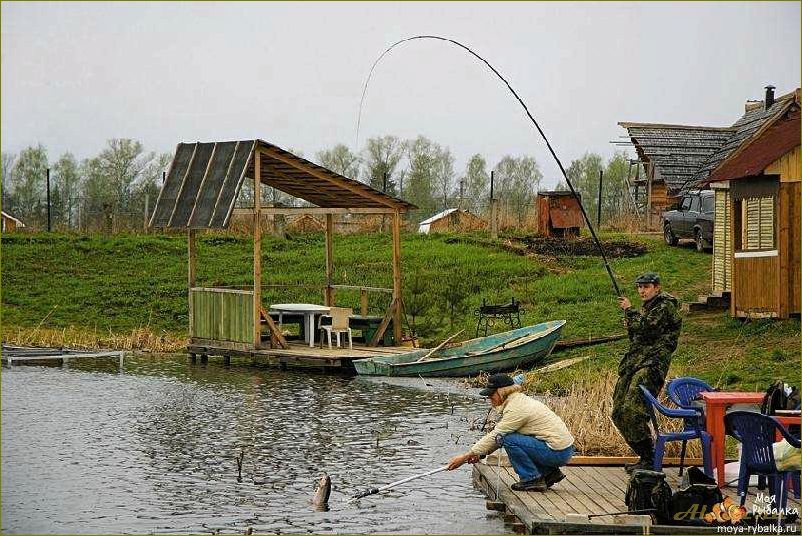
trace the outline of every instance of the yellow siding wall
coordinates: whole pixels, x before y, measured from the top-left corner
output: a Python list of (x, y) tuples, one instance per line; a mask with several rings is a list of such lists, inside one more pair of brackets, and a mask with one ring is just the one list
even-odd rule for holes
[(713, 244), (712, 292), (723, 292), (731, 290), (732, 282), (732, 244), (730, 234), (732, 211), (729, 190), (719, 189), (715, 191), (715, 214)]
[(764, 174), (780, 175), (780, 182), (798, 182), (802, 180), (800, 176), (800, 145), (796, 147), (771, 164), (764, 170)]

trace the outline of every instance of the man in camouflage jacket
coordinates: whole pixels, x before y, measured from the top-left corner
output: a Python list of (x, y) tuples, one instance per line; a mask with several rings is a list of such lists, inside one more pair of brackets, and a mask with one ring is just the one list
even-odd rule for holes
[(638, 385), (644, 385), (656, 398), (662, 388), (670, 365), (671, 357), (676, 348), (682, 322), (678, 309), (678, 299), (662, 291), (658, 273), (644, 273), (636, 279), (637, 290), (644, 303), (640, 311), (634, 309), (626, 297), (619, 297), (619, 305), (624, 310), (630, 346), (619, 365), (619, 378), (614, 389), (612, 419), (624, 439), (640, 458), (636, 464), (628, 465), (626, 470), (651, 469), (654, 457), (654, 445), (651, 431), (649, 427), (650, 412)]

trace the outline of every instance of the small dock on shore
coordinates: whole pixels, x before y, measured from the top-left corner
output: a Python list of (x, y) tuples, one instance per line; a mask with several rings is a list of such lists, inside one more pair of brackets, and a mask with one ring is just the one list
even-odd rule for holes
[[(567, 477), (545, 493), (513, 491), (509, 486), (519, 480), (505, 455), (501, 455), (500, 464), (496, 455), (492, 455), (473, 466), (472, 475), (474, 486), (486, 495), (488, 509), (504, 512), (505, 521), (514, 532), (526, 534), (714, 534), (722, 532), (714, 526), (681, 526), (652, 524), (649, 516), (633, 515), (604, 516), (582, 519), (588, 515), (619, 512), (625, 512), (629, 509), (624, 502), (628, 481), (628, 476), (621, 465), (611, 465), (611, 459), (576, 456), (567, 467), (561, 468)], [(680, 479), (677, 467), (666, 467), (667, 480), (674, 491), (678, 488)], [(721, 493), (739, 503), (736, 487), (724, 487)], [(788, 507), (800, 508), (800, 501), (790, 492), (788, 500)], [(755, 496), (754, 487), (750, 487), (750, 494), (745, 505), (750, 508)]]
[(2, 349), (2, 361), (9, 366), (17, 364), (39, 365), (46, 364), (52, 364), (66, 366), (72, 360), (86, 358), (110, 358), (118, 360), (119, 368), (123, 369), (124, 351), (99, 350), (95, 351), (78, 349), (60, 348), (45, 348), (13, 346), (3, 344)]

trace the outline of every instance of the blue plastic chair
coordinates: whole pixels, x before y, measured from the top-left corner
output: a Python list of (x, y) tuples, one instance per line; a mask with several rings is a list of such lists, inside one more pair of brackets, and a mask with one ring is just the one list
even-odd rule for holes
[[(700, 415), (693, 417), (684, 419), (684, 431), (691, 431), (698, 427), (705, 430), (704, 413), (703, 406), (694, 405), (694, 402), (698, 402), (700, 393), (705, 392), (714, 391), (715, 389), (705, 382), (699, 379), (691, 377), (679, 377), (669, 381), (666, 390), (668, 398), (679, 408), (698, 410)], [(683, 476), (684, 460), (686, 452), (687, 440), (682, 440), (680, 459), (679, 475)]]
[(762, 475), (768, 478), (769, 494), (779, 498), (779, 509), (786, 509), (788, 490), (785, 484), (789, 477), (796, 479), (797, 493), (799, 489), (799, 471), (778, 471), (775, 462), (773, 448), (777, 430), (793, 447), (800, 448), (800, 440), (792, 435), (781, 423), (771, 417), (752, 411), (733, 411), (725, 415), (725, 423), (732, 436), (742, 443), (741, 460), (738, 485), (738, 493), (741, 500), (740, 504), (744, 506), (748, 490), (749, 482), (751, 475)]
[[(639, 385), (650, 411), (657, 435), (653, 467), (654, 471), (661, 471), (666, 443), (672, 441), (680, 441), (687, 442), (688, 440), (699, 439), (702, 445), (704, 471), (707, 476), (713, 477), (711, 449), (711, 436), (698, 424), (702, 412), (697, 409), (678, 408), (678, 409), (669, 408), (660, 403), (643, 385)], [(670, 432), (662, 433), (658, 430), (655, 409), (662, 414), (671, 418), (681, 418), (687, 422), (696, 422), (697, 424), (690, 429), (685, 429), (679, 432)]]

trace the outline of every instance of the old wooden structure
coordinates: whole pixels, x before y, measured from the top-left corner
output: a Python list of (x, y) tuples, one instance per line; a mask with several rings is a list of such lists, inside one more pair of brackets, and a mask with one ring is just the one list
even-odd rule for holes
[(579, 202), (575, 196), (569, 191), (545, 191), (537, 193), (538, 226), (538, 233), (544, 236), (566, 238), (577, 237), (584, 223)]
[(451, 208), (443, 211), (419, 223), (419, 232), (425, 234), (432, 232), (464, 232), (487, 228), (488, 222), (467, 210), (455, 208)]
[[(473, 484), (487, 496), (487, 507), (504, 513), (504, 521), (513, 532), (531, 534), (722, 534), (716, 526), (684, 526), (653, 524), (649, 516), (623, 514), (602, 516), (598, 515), (627, 512), (628, 508), (624, 501), (629, 480), (622, 464), (629, 463), (635, 458), (610, 458), (575, 456), (567, 467), (561, 468), (567, 477), (545, 493), (519, 492), (513, 491), (510, 485), (519, 480), (504, 453), (499, 458), (494, 454), (472, 467)], [(667, 481), (674, 491), (679, 487), (680, 479), (675, 459), (665, 460)], [(721, 492), (738, 504), (739, 500), (736, 487), (724, 487)], [(746, 506), (750, 509), (760, 492), (751, 487)], [(799, 509), (799, 500), (789, 493), (788, 507)], [(702, 460), (685, 460), (688, 464), (699, 465)]]
[(733, 316), (783, 318), (800, 313), (800, 207), (800, 114), (799, 89), (775, 100), (772, 88), (768, 88), (765, 101), (748, 103), (737, 137), (726, 145), (728, 149), (709, 169), (705, 182), (715, 189), (716, 217), (714, 227), (713, 292), (731, 291), (730, 307)]
[(694, 182), (697, 171), (715, 154), (737, 129), (730, 127), (723, 128), (698, 126), (626, 122), (620, 122), (619, 125), (627, 129), (627, 135), (637, 154), (640, 165), (636, 169), (644, 169), (643, 175), (639, 172), (633, 177), (628, 177), (633, 198), (642, 206), (647, 228), (655, 228), (660, 225), (662, 212), (668, 210), (670, 206), (676, 203), (681, 192)]
[(23, 228), (26, 226), (20, 220), (12, 216), (4, 211), (2, 211), (1, 228), (2, 232), (7, 232), (14, 231), (19, 228)]
[[(271, 364), (346, 368), (351, 360), (394, 350), (386, 349), (322, 350), (288, 342), (261, 302), (264, 284), (261, 219), (268, 215), (313, 215), (325, 218), (325, 266), (326, 282), (322, 297), (326, 306), (334, 306), (337, 289), (359, 289), (362, 303), (367, 304), (367, 292), (386, 292), (392, 295), (390, 304), (369, 344), (375, 346), (391, 324), (396, 342), (401, 340), (401, 316), (402, 312), (400, 235), (402, 214), (414, 206), (306, 160), (263, 140), (243, 140), (205, 143), (179, 143), (150, 222), (151, 227), (186, 231), (188, 239), (188, 285), (190, 354), (262, 355)], [(392, 219), (392, 289), (339, 285), (334, 284), (333, 218), (337, 214), (382, 214)], [(201, 230), (226, 228), (234, 212), (248, 215), (253, 223), (253, 286), (236, 288), (201, 285), (196, 280), (197, 267), (196, 234)], [(261, 185), (269, 186), (315, 205), (308, 207), (262, 207)], [(235, 202), (245, 180), (253, 183), (253, 207), (235, 209)]]

